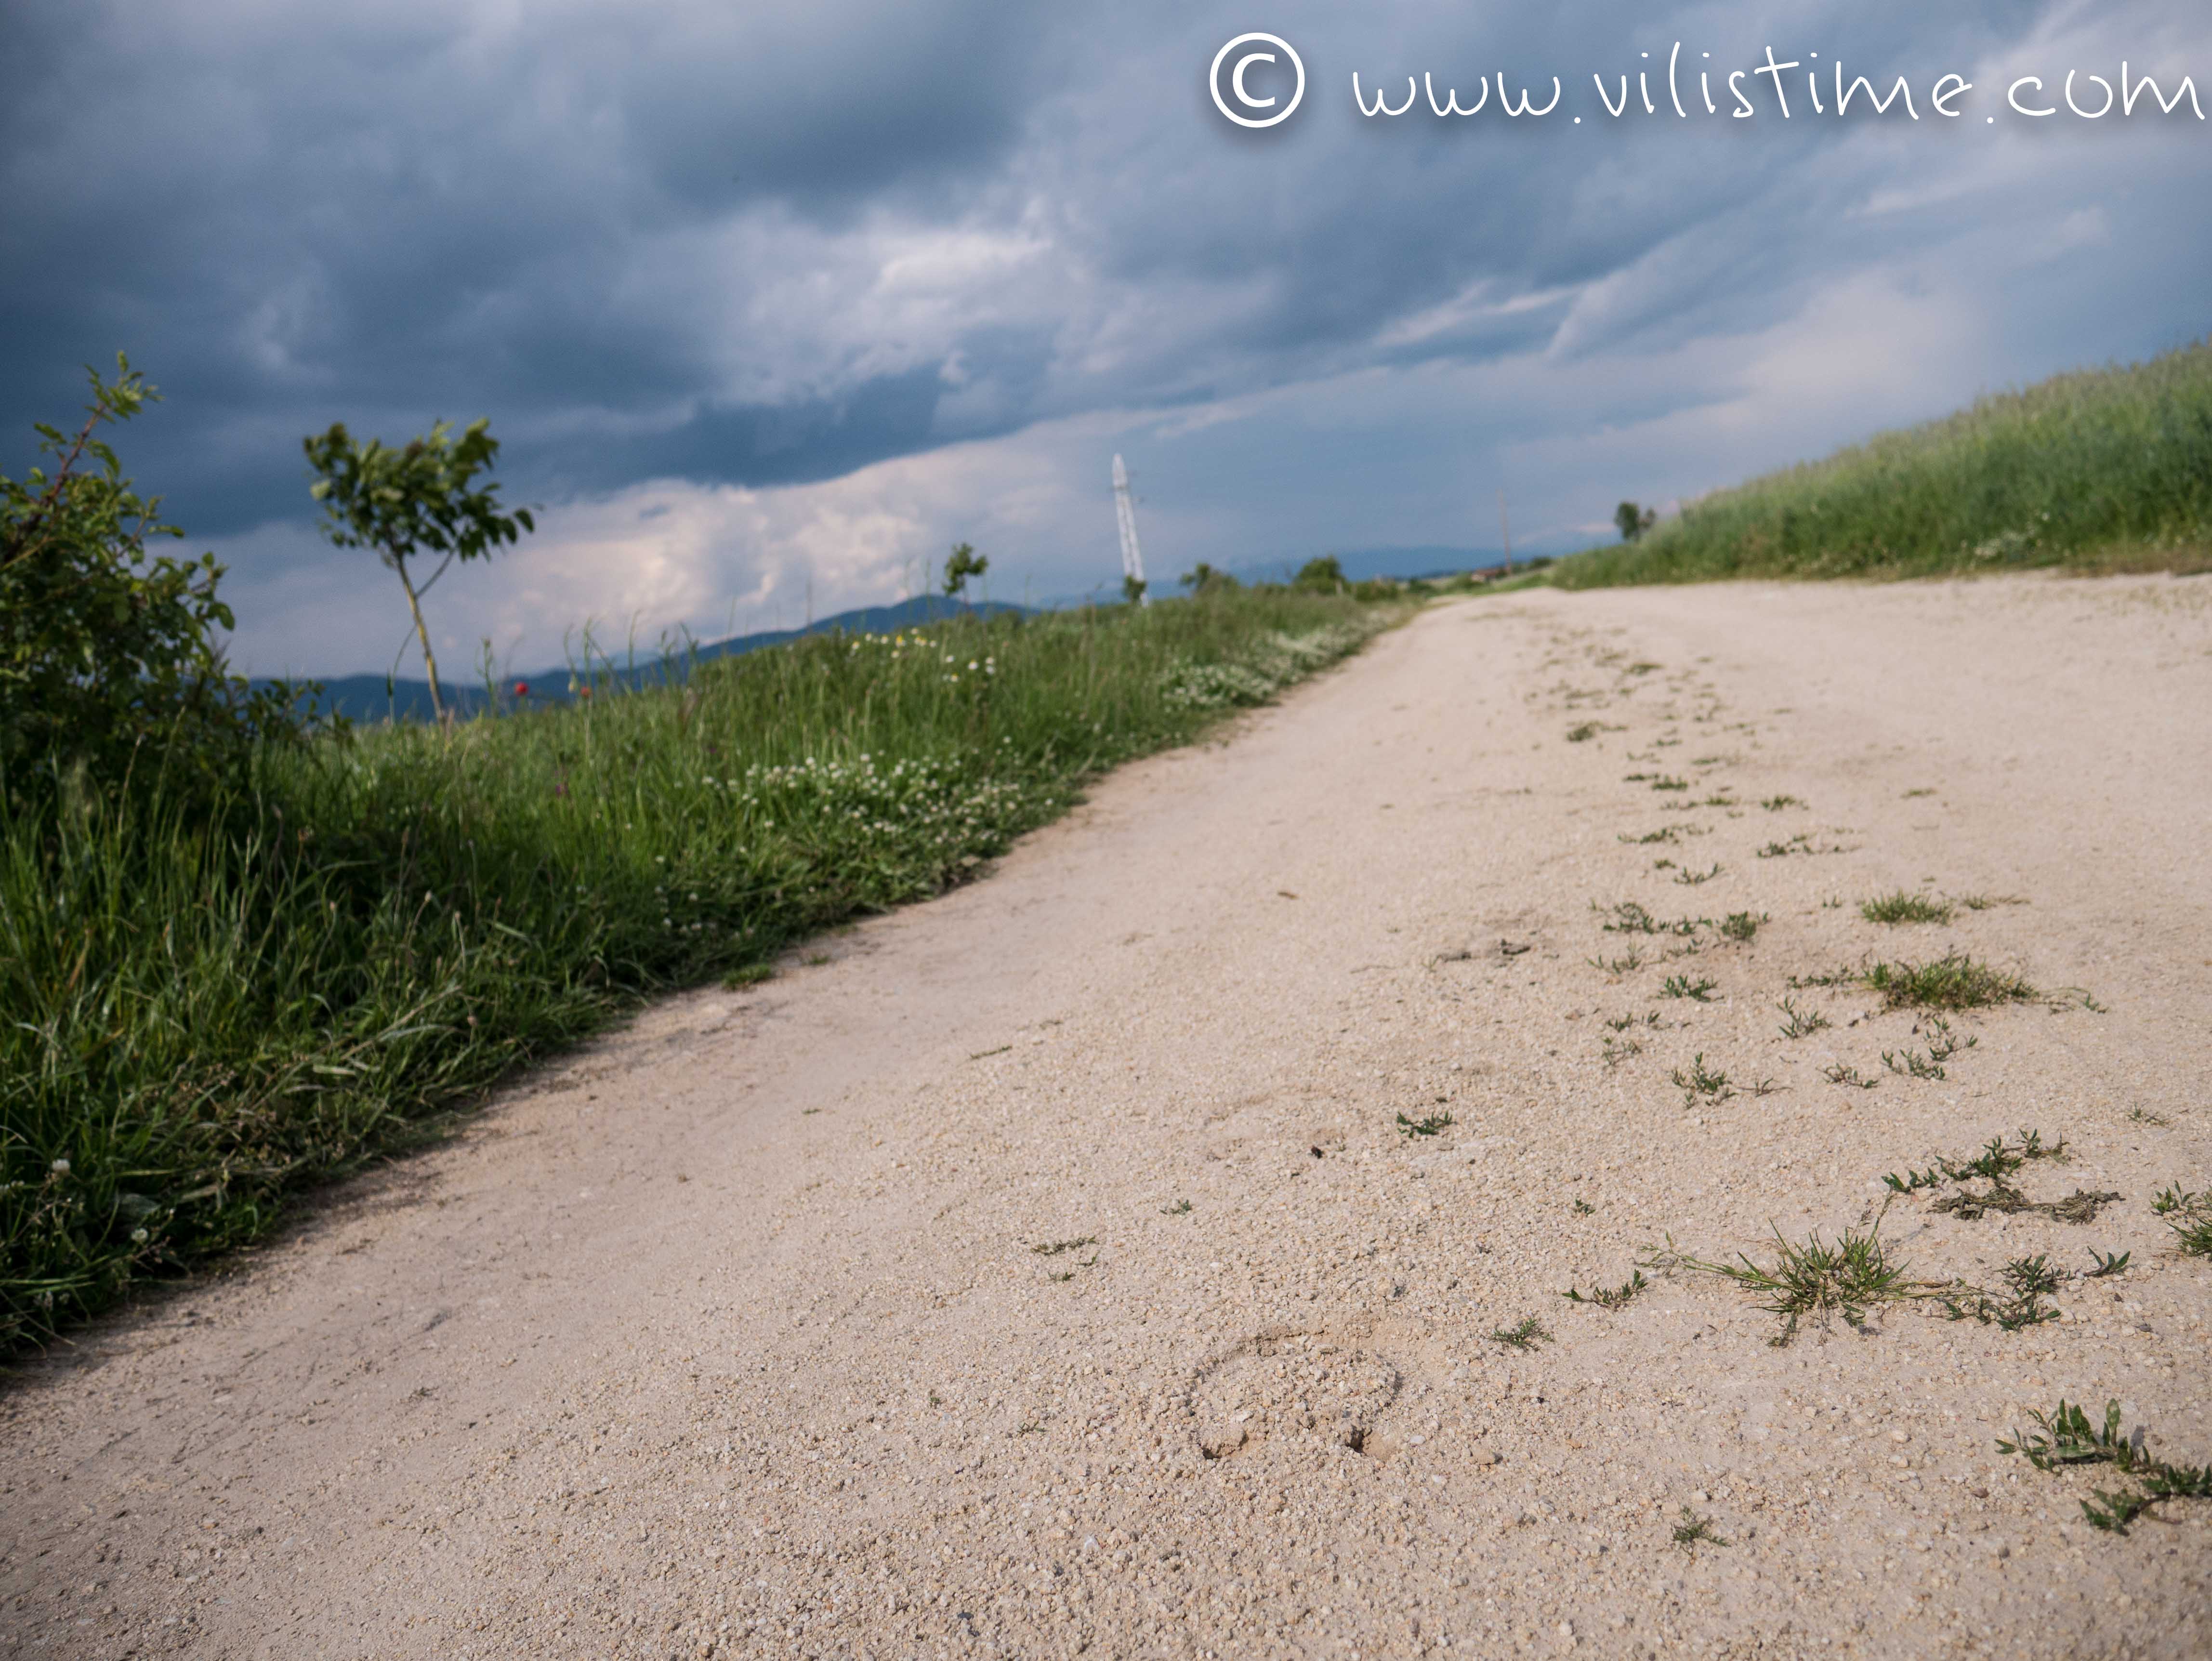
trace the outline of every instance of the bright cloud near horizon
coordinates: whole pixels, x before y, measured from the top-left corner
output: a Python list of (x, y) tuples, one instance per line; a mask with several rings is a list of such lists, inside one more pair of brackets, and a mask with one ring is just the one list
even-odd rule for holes
[[(1495, 549), (1503, 489), (1518, 547), (1558, 551), (1606, 537), (1619, 499), (1673, 502), (2067, 368), (2148, 356), (2205, 334), (2212, 131), (2187, 101), (2083, 115), (2121, 74), (2212, 90), (2212, 14), (2169, 3), (1595, 3), (1554, 11), (1442, 4), (1057, 7), (999, 0), (820, 0), (812, 4), (392, 0), (362, 13), (252, 0), (22, 1), (9, 13), (15, 94), (0, 113), (9, 216), (0, 234), (0, 472), (31, 465), (33, 420), (61, 421), (82, 402), (82, 368), (126, 350), (167, 400), (115, 436), (129, 472), (228, 566), (234, 664), (254, 673), (410, 671), (404, 600), (372, 556), (319, 539), (299, 441), (335, 420), (389, 440), (489, 415), (507, 500), (543, 508), (520, 549), (449, 575), (428, 602), (441, 653), (542, 667), (587, 623), (601, 640), (741, 632), (902, 597), (958, 539), (989, 556), (995, 598), (1049, 599), (1118, 587), (1109, 459), (1127, 456), (1155, 584), (1199, 563), (1254, 569), (1340, 549)], [(1308, 74), (1303, 102), (1275, 128), (1240, 130), (1214, 107), (1206, 70), (1224, 41), (1258, 27), (1292, 44)], [(1411, 76), (1497, 100), (1474, 117), (1364, 116), (1352, 94), (1401, 101)], [(1885, 91), (1903, 75), (1918, 117), (1812, 109), (1837, 63)], [(1512, 91), (1562, 89), (1551, 114), (1506, 117), (1498, 76)], [(1288, 96), (1280, 63), (1251, 74), (1254, 94)], [(1929, 94), (1946, 73), (1973, 84), (1940, 113)], [(1757, 113), (1731, 113), (1734, 71)]]

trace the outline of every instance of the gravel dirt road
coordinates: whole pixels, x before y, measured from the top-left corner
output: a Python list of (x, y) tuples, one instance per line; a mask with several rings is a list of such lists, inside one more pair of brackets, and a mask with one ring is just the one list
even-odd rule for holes
[[(2124, 1483), (2107, 1464), (2042, 1472), (1996, 1446), (2034, 1409), (2115, 1400), (2153, 1457), (2212, 1461), (2212, 1260), (2180, 1254), (2158, 1193), (2212, 1189), (2212, 580), (2006, 580), (1526, 594), (1439, 605), (1214, 743), (1125, 769), (973, 887), (841, 934), (762, 988), (684, 995), (507, 1092), (454, 1141), (321, 1202), (283, 1242), (78, 1336), (0, 1395), (0, 1653), (75, 1657), (1860, 1655), (2201, 1656), (2212, 1652), (2212, 1500), (2164, 1504), (2117, 1536), (2086, 1526), (2079, 1500)], [(1967, 1282), (1966, 1319), (1923, 1297), (1786, 1323), (1740, 1285), (1686, 1265), (1874, 1229), (1909, 1284)], [(1957, 953), (2023, 977), (2035, 996), (1948, 1013), (1900, 1007), (1838, 970)], [(1881, 1181), (2028, 1131), (2064, 1153), (1894, 1197)], [(1860, 904), (1902, 891), (1949, 920), (1876, 924)], [(2004, 1267), (2041, 1255), (2060, 1278), (2025, 1305)], [(1561, 1296), (1634, 1283), (1620, 1308)]]

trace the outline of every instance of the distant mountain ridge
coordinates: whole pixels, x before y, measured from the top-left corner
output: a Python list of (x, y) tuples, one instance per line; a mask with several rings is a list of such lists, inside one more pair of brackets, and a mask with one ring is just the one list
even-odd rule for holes
[[(1024, 607), (1004, 602), (968, 603), (928, 594), (894, 605), (859, 608), (824, 618), (802, 628), (762, 631), (699, 645), (676, 655), (677, 663), (734, 656), (814, 635), (831, 633), (887, 633), (957, 617), (978, 617), (1023, 612)], [(324, 678), (321, 709), (358, 722), (432, 719), (433, 709), (427, 680), (360, 674)], [(565, 666), (504, 674), (498, 684), (500, 707), (511, 707), (517, 682), (528, 686), (526, 703), (532, 705), (572, 703), (571, 669)], [(456, 682), (441, 677), (441, 689), (449, 711), (458, 719), (470, 719), (483, 712), (490, 700), (481, 681)], [(655, 651), (617, 658), (611, 668), (617, 681), (641, 685), (660, 680), (664, 667), (661, 654)], [(609, 672), (605, 661), (594, 663), (600, 674)]]

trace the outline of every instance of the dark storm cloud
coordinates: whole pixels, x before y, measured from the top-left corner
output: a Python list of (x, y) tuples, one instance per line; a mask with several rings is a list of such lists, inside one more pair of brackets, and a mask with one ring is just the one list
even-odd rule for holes
[(1936, 166), (1960, 133), (1925, 121), (1879, 148), (1814, 124), (1596, 128), (1363, 120), (1349, 108), (1348, 79), (1564, 80), (1585, 110), (1590, 70), (1635, 72), (1678, 37), (1724, 69), (1816, 48), (1919, 83), (2027, 33), (2049, 8), (2029, 3), (1800, 5), (1755, 12), (1621, 3), (1508, 14), (1435, 3), (1370, 16), (1334, 5), (1280, 4), (1264, 20), (1307, 53), (1310, 107), (1278, 134), (1238, 133), (1207, 108), (1202, 72), (1218, 41), (1255, 21), (1225, 9), (850, 0), (846, 4), (315, 8), (47, 4), (10, 8), (19, 96), (0, 115), (8, 217), (0, 247), (0, 430), (72, 405), (77, 365), (126, 345), (171, 396), (129, 441), (132, 468), (200, 535), (305, 514), (299, 435), (334, 420), (394, 437), (439, 417), (492, 416), (518, 496), (554, 499), (659, 476), (762, 485), (833, 478), (873, 460), (1096, 409), (1191, 404), (1366, 367), (1487, 359), (1540, 347), (1584, 357), (1702, 329), (1752, 330), (1786, 314), (1814, 277), (1894, 245), (1905, 223), (1851, 223), (1848, 210), (1883, 179)]
[[(0, 352), (11, 365), (0, 417), (10, 431), (76, 401), (80, 365), (127, 346), (180, 406), (148, 417), (132, 447), (143, 471), (172, 479), (171, 503), (212, 532), (298, 510), (297, 434), (337, 417), (371, 430), (489, 409), (507, 426), (599, 424), (617, 436), (591, 469), (548, 468), (603, 477), (655, 430), (669, 441), (665, 467), (715, 477), (815, 477), (920, 441), (912, 375), (900, 373), (732, 405), (702, 372), (696, 318), (630, 292), (639, 245), (769, 204), (831, 228), (886, 197), (942, 206), (1017, 138), (1037, 27), (1032, 10), (1000, 3), (943, 11), (888, 3), (829, 9), (630, 9), (495, 27), (450, 8), (266, 15), (224, 8), (10, 8), (10, 49), (27, 93), (0, 115), (9, 222), (0, 247)], [(267, 445), (271, 418), (291, 435), (279, 453)]]

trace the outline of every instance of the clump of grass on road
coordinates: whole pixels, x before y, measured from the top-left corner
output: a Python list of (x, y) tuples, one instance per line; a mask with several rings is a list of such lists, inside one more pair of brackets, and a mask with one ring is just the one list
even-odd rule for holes
[(1352, 650), (1398, 613), (1335, 596), (1249, 590), (1150, 606), (946, 622), (890, 636), (825, 636), (699, 666), (678, 685), (625, 693), (610, 678), (575, 706), (438, 728), (388, 726), (257, 757), (249, 786), (210, 812), (140, 796), (32, 801), (0, 789), (0, 1353), (21, 1349), (112, 1302), (131, 1284), (265, 1233), (289, 1192), (416, 1139), (519, 1063), (579, 1039), (658, 991), (722, 978), (750, 981), (789, 943), (844, 919), (939, 893), (1066, 808), (1102, 769), (1199, 735), (1225, 710), (1255, 703)]
[(1796, 1336), (1802, 1321), (1839, 1313), (1853, 1328), (1863, 1326), (1869, 1312), (1884, 1304), (1931, 1296), (1931, 1288), (1907, 1281), (1903, 1264), (1889, 1257), (1879, 1238), (1878, 1225), (1863, 1233), (1848, 1229), (1832, 1246), (1811, 1235), (1802, 1245), (1793, 1244), (1776, 1232), (1778, 1256), (1772, 1266), (1764, 1266), (1741, 1254), (1735, 1265), (1678, 1259), (1679, 1267), (1726, 1277), (1762, 1299), (1759, 1306), (1784, 1317), (1784, 1329), (1770, 1343), (1784, 1347)]
[(1917, 1007), (1954, 1011), (2037, 999), (2037, 990), (2017, 975), (1993, 968), (1963, 953), (1954, 952), (1922, 964), (1878, 963), (1863, 971), (1861, 979), (1869, 989), (1881, 994), (1888, 1008)]
[(1954, 915), (1954, 906), (1942, 900), (1901, 891), (1863, 902), (1860, 908), (1862, 916), (1869, 922), (1891, 925), (1911, 923), (1949, 923)]

